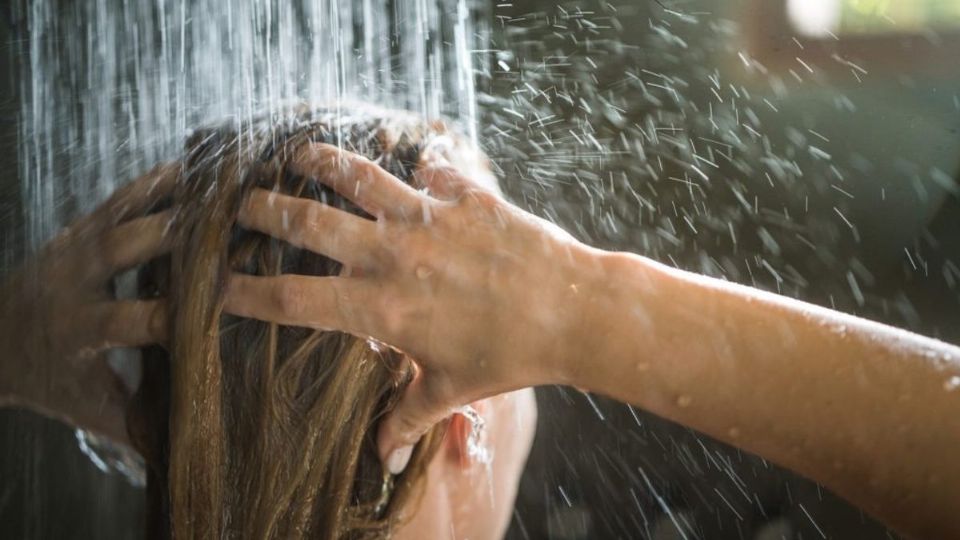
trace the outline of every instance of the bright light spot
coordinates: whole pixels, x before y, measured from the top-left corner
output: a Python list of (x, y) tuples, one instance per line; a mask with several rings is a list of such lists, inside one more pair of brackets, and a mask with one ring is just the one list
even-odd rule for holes
[(792, 25), (798, 33), (811, 37), (827, 37), (836, 33), (840, 25), (842, 8), (841, 0), (787, 0), (787, 6), (789, 19)]

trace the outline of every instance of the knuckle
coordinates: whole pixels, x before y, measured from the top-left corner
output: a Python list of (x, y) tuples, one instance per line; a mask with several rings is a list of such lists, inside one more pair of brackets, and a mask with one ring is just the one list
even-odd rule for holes
[(388, 291), (381, 291), (374, 303), (376, 307), (373, 311), (379, 320), (377, 326), (384, 329), (385, 333), (392, 336), (405, 335), (408, 327), (408, 322), (405, 313), (407, 310), (401, 297)]
[(301, 284), (294, 280), (286, 278), (281, 280), (275, 287), (273, 292), (274, 296), (274, 302), (280, 314), (287, 319), (297, 319), (303, 316), (306, 309), (306, 292)]
[(438, 182), (450, 180), (454, 173), (452, 169), (448, 166), (436, 164), (430, 164), (421, 168), (416, 174), (417, 177), (425, 187), (436, 187)]
[(344, 152), (340, 147), (336, 145), (323, 142), (313, 142), (307, 147), (307, 151), (322, 157), (339, 158)]
[(121, 315), (120, 310), (112, 310), (101, 318), (99, 341), (107, 341), (124, 334), (126, 330), (126, 318)]
[(363, 156), (351, 155), (348, 161), (351, 173), (355, 176), (357, 182), (363, 184), (367, 184), (377, 175), (379, 167), (376, 163)]
[(475, 189), (471, 189), (463, 199), (475, 207), (488, 212), (497, 209), (503, 201), (495, 194), (485, 190)]
[(370, 250), (371, 262), (376, 264), (377, 267), (385, 271), (389, 271), (396, 268), (404, 259), (406, 251), (403, 246), (407, 240), (408, 232), (403, 228), (388, 225), (383, 227), (377, 233), (374, 237), (370, 239), (370, 243), (374, 248)]
[(395, 244), (404, 255), (403, 260), (413, 268), (429, 263), (432, 259), (432, 255), (434, 252), (434, 242), (431, 236), (431, 231), (423, 227), (418, 227), (402, 237)]
[(444, 187), (450, 190), (457, 191), (462, 187), (463, 181), (462, 173), (457, 169), (449, 165), (443, 165), (435, 167), (434, 180), (437, 182), (443, 183)]
[(289, 225), (296, 236), (305, 236), (317, 232), (318, 226), (316, 215), (308, 208), (301, 207), (293, 212)]
[(163, 305), (158, 305), (156, 308), (150, 311), (147, 322), (149, 335), (154, 339), (158, 341), (164, 340), (166, 337), (167, 322), (165, 309)]
[(349, 326), (356, 326), (356, 312), (354, 308), (355, 302), (350, 298), (350, 294), (345, 288), (341, 286), (341, 282), (334, 281), (332, 284), (332, 307), (335, 313)]
[(97, 243), (98, 256), (93, 259), (99, 259), (99, 263), (95, 262), (93, 265), (99, 269), (111, 269), (116, 268), (121, 265), (122, 261), (120, 246), (120, 240), (116, 231), (112, 230), (103, 234), (99, 239)]
[(463, 195), (459, 193), (454, 198), (438, 201), (432, 205), (432, 221), (431, 226), (436, 229), (446, 227), (456, 222), (458, 213), (462, 212), (463, 200)]

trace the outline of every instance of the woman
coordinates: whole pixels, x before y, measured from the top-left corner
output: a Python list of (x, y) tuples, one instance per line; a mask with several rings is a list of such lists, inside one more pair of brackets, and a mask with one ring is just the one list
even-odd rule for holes
[[(56, 239), (5, 294), (8, 299), (3, 328), (16, 324), (16, 309), (42, 309), (51, 334), (9, 340), (18, 362), (4, 361), (6, 401), (43, 411), (133, 445), (148, 461), (148, 536), (187, 538), (429, 538), (440, 537), (499, 538), (507, 526), (521, 470), (532, 442), (535, 407), (530, 389), (476, 402), (444, 425), (430, 430), (422, 443), (381, 466), (376, 451), (376, 425), (414, 374), (409, 358), (382, 345), (343, 333), (301, 329), (222, 315), (225, 284), (231, 271), (266, 277), (289, 272), (317, 277), (360, 275), (364, 269), (316, 254), (238, 227), (238, 214), (253, 193), (286, 200), (290, 208), (281, 221), (311, 227), (313, 214), (296, 210), (296, 204), (319, 200), (356, 213), (360, 212), (314, 179), (293, 158), (315, 143), (334, 143), (370, 157), (397, 176), (416, 183), (417, 166), (444, 152), (455, 152), (464, 171), (498, 189), (480, 154), (440, 123), (426, 124), (412, 115), (367, 107), (330, 110), (298, 109), (277, 123), (265, 121), (240, 135), (229, 128), (200, 131), (190, 139), (183, 163), (156, 170)], [(156, 341), (167, 345), (144, 348), (144, 377), (132, 400), (96, 353), (113, 344), (141, 345)], [(111, 302), (103, 286), (112, 275), (170, 251), (170, 256), (153, 261), (139, 274), (143, 300)], [(93, 263), (96, 267), (69, 296), (54, 290), (31, 301), (31, 283), (53, 283)], [(103, 258), (81, 250), (91, 242), (102, 249)], [(59, 369), (57, 356), (68, 356), (68, 370)], [(90, 312), (91, 326), (77, 329)], [(335, 247), (336, 233), (323, 242)]]
[[(384, 341), (412, 355), (418, 368), (399, 403), (378, 426), (379, 459), (393, 472), (407, 466), (412, 447), (432, 426), (464, 403), (510, 390), (539, 384), (569, 384), (627, 401), (791, 468), (823, 484), (902, 532), (922, 538), (960, 537), (954, 502), (960, 499), (960, 413), (960, 349), (935, 340), (749, 288), (668, 268), (636, 255), (604, 252), (581, 244), (559, 229), (501, 200), (484, 181), (435, 155), (416, 174), (429, 193), (417, 191), (371, 160), (326, 144), (307, 144), (290, 157), (290, 166), (337, 190), (376, 219), (364, 219), (329, 205), (254, 190), (240, 208), (240, 224), (340, 261), (351, 269), (345, 276), (317, 277), (300, 275), (254, 276), (239, 271), (228, 281), (224, 309), (236, 315), (309, 328), (335, 329)], [(143, 340), (145, 316), (138, 327), (123, 334), (107, 324), (102, 335)], [(138, 249), (127, 245), (121, 263), (149, 259), (153, 245)], [(8, 346), (19, 347), (20, 340), (8, 338)], [(143, 304), (137, 314), (151, 311)]]

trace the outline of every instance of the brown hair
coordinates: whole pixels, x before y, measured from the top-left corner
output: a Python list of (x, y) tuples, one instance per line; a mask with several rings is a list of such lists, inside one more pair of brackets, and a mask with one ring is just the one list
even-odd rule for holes
[(128, 423), (132, 438), (148, 464), (148, 536), (156, 538), (366, 538), (387, 536), (412, 497), (443, 434), (434, 429), (418, 445), (404, 474), (384, 498), (384, 474), (375, 449), (376, 424), (411, 377), (410, 361), (396, 352), (343, 333), (288, 327), (222, 314), (224, 286), (230, 271), (259, 275), (295, 274), (338, 275), (339, 263), (236, 226), (236, 218), (244, 197), (256, 186), (311, 199), (362, 214), (337, 194), (313, 180), (291, 174), (286, 161), (304, 144), (324, 141), (367, 156), (399, 178), (409, 181), (423, 145), (447, 130), (439, 123), (427, 124), (409, 114), (366, 109), (300, 110), (280, 122), (263, 122), (259, 128), (239, 133), (227, 128), (199, 131), (188, 140), (182, 178), (171, 202), (178, 241), (171, 257), (140, 272), (141, 291), (169, 297), (169, 349), (154, 347), (144, 350), (144, 379), (136, 395)]

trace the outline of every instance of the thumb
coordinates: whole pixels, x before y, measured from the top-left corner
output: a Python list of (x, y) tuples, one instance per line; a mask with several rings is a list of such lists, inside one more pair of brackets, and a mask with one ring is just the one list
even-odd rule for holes
[(450, 415), (452, 408), (435, 397), (436, 393), (430, 386), (430, 381), (425, 379), (423, 371), (418, 370), (414, 378), (404, 391), (395, 408), (388, 413), (380, 423), (377, 440), (380, 459), (384, 467), (393, 475), (400, 475), (408, 464), (414, 447), (426, 432)]

